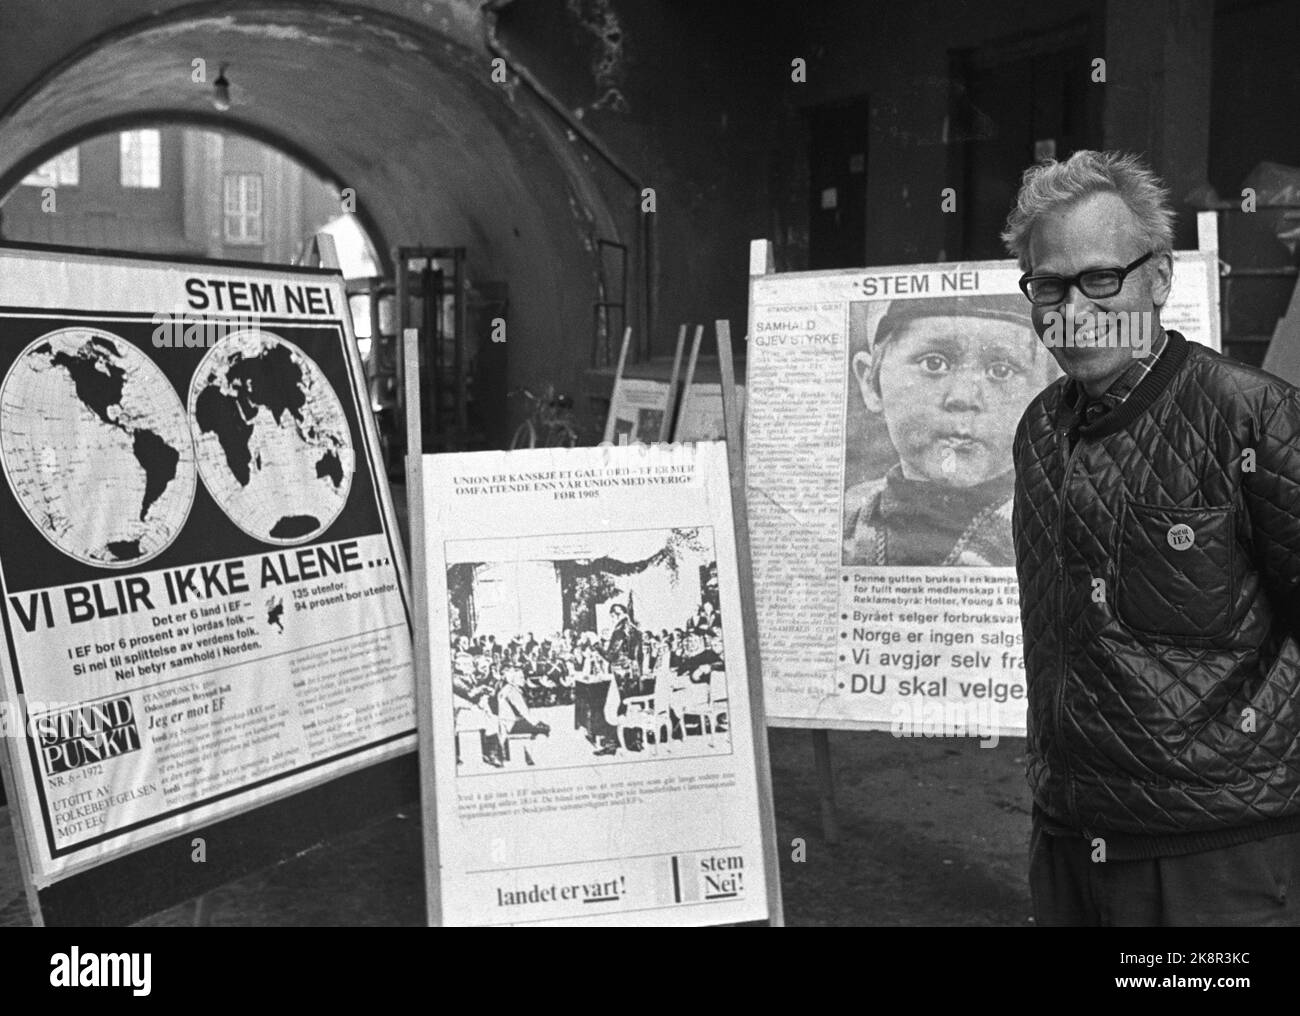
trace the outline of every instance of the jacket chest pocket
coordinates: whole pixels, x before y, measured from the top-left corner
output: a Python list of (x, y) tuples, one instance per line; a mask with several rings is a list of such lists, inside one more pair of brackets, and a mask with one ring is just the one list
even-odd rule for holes
[(1127, 502), (1122, 513), (1117, 561), (1115, 612), (1122, 623), (1135, 630), (1158, 636), (1208, 639), (1224, 634), (1231, 623), (1237, 583), (1235, 576), (1235, 540), (1232, 506), (1177, 508)]

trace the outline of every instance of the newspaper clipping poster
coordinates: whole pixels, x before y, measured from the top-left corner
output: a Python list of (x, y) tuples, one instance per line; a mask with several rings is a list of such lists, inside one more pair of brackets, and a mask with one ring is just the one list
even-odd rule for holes
[(567, 924), (697, 925), (765, 919), (767, 907), (739, 586), (725, 445), (625, 446), (425, 457), (432, 687), (433, 735), (444, 923), (460, 925)]
[[(767, 712), (772, 725), (890, 730), (898, 736), (1023, 736), (1026, 722), (1021, 623), (1011, 532), (1014, 433), (1028, 401), (1061, 375), (1051, 354), (1034, 333), (1013, 260), (761, 276), (752, 278), (746, 445), (747, 489)], [(1189, 252), (1189, 271), (1175, 258), (1177, 325), (1190, 339), (1217, 345), (1216, 308), (1200, 252)], [(1133, 335), (1135, 355), (1145, 339)]]
[(340, 277), (325, 272), (118, 259), (0, 248), (0, 592), (7, 650), (1, 662), (9, 802), (19, 810), (32, 877), (39, 886), (121, 854), (313, 785), (415, 746), (410, 637), (399, 543), (366, 404)]
[[(680, 442), (689, 441), (725, 440), (726, 436), (722, 388), (720, 384), (702, 383), (691, 385), (688, 391), (684, 392), (677, 423), (676, 440)], [(734, 386), (738, 410), (743, 421), (745, 391), (743, 385)]]

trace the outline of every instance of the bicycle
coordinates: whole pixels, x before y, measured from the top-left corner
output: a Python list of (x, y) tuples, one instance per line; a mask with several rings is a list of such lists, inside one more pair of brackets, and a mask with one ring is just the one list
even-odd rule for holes
[(575, 447), (578, 442), (578, 434), (573, 422), (573, 401), (571, 397), (556, 393), (554, 387), (548, 384), (540, 397), (526, 388), (517, 389), (509, 394), (521, 394), (527, 399), (530, 406), (529, 415), (516, 429), (509, 445), (510, 450), (541, 447)]

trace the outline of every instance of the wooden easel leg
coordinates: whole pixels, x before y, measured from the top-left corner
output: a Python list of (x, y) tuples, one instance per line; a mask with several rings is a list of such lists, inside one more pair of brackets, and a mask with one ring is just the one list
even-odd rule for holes
[(811, 731), (814, 750), (816, 776), (824, 837), (827, 844), (838, 844), (840, 837), (834, 795), (834, 788), (830, 757), (830, 751), (828, 731), (824, 729), (815, 729)]
[(213, 908), (211, 894), (205, 893), (196, 898), (192, 923), (192, 927), (210, 927)]

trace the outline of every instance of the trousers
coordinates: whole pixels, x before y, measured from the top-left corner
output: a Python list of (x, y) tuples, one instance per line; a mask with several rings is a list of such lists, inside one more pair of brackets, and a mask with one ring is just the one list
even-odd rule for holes
[(1117, 927), (1258, 926), (1300, 926), (1300, 833), (1279, 835), (1230, 847), (1191, 854), (1151, 859), (1092, 861), (1093, 847), (1086, 838), (1049, 835), (1036, 820), (1031, 831), (1029, 877), (1035, 922), (1040, 927), (1089, 926)]

